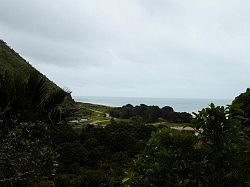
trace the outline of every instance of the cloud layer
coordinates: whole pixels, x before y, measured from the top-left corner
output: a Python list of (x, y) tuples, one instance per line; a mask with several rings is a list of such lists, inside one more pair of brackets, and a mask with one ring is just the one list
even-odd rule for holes
[(0, 0), (0, 37), (38, 69), (62, 87), (67, 87), (73, 91), (73, 95), (158, 97), (187, 98), (232, 98), (249, 87), (250, 69), (249, 45), (250, 41), (250, 2), (243, 0), (236, 1), (228, 0), (211, 1), (207, 0), (202, 1), (194, 0), (187, 1), (179, 0), (128, 0), (124, 1), (110, 0), (75, 0), (71, 1), (61, 0), (49, 1), (27, 0), (23, 1), (11, 0)]

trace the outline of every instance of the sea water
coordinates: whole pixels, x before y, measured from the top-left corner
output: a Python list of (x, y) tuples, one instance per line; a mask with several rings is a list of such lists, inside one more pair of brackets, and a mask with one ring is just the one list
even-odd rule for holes
[(84, 96), (73, 96), (74, 100), (76, 101), (88, 103), (99, 104), (111, 106), (115, 107), (122, 106), (128, 104), (132, 104), (133, 106), (142, 104), (159, 106), (160, 107), (167, 106), (171, 106), (175, 111), (180, 112), (197, 112), (203, 108), (208, 107), (209, 104), (214, 103), (215, 105), (224, 106), (231, 104), (232, 100), (228, 99), (198, 99), (176, 98), (154, 98), (132, 97), (106, 97)]

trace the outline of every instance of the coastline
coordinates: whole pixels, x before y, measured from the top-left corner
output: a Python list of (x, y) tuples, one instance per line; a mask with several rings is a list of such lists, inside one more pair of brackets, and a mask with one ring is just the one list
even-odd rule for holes
[(168, 106), (172, 107), (175, 111), (180, 112), (187, 112), (191, 113), (193, 112), (197, 112), (203, 108), (208, 107), (209, 104), (213, 103), (216, 105), (222, 106), (226, 106), (232, 102), (232, 99), (203, 99), (175, 98), (147, 98), (125, 97), (105, 97), (85, 96), (73, 96), (74, 100), (78, 102), (88, 103), (98, 105), (102, 105), (110, 107), (119, 107), (123, 106), (127, 104), (132, 104), (133, 106), (143, 104), (150, 106), (157, 106), (161, 107)]

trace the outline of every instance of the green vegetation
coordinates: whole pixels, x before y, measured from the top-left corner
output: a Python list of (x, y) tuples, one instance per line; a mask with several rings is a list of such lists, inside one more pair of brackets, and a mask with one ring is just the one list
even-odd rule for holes
[(143, 152), (139, 154), (132, 169), (127, 173), (126, 184), (133, 186), (211, 186), (247, 185), (249, 181), (249, 161), (249, 156), (250, 150), (248, 138), (241, 130), (242, 118), (233, 117), (229, 115), (229, 108), (215, 107), (212, 103), (209, 108), (204, 109), (198, 113), (192, 123), (198, 135), (194, 135), (186, 132), (179, 132), (165, 128), (160, 130), (152, 136)]
[(70, 118), (70, 122), (74, 124), (74, 128), (78, 128), (77, 129), (81, 128), (85, 125), (88, 124), (101, 125), (105, 125), (110, 124), (111, 117), (109, 116), (109, 112), (111, 107), (102, 105), (91, 104), (89, 103), (84, 103), (76, 102), (74, 105), (75, 110), (74, 115)]
[(87, 103), (83, 103), (77, 102), (77, 105), (79, 105), (79, 107), (84, 108), (88, 110), (95, 111), (99, 111), (97, 112), (102, 113), (109, 114), (109, 113), (111, 109), (111, 107), (109, 106), (95, 104)]
[[(122, 186), (121, 182), (124, 176), (124, 172), (132, 165), (135, 155), (142, 151), (147, 141), (150, 137), (151, 133), (156, 128), (140, 124), (117, 123), (113, 120), (112, 123), (103, 127), (91, 125), (86, 125), (82, 130), (80, 134), (78, 134), (67, 126), (63, 127), (66, 129), (56, 134), (55, 139), (63, 141), (57, 143), (59, 158), (61, 164), (57, 171), (57, 176), (55, 181), (57, 186)], [(67, 136), (67, 140), (63, 138)]]
[[(94, 187), (105, 186), (250, 186), (250, 158), (249, 121), (250, 117), (249, 108), (250, 99), (249, 90), (235, 99), (232, 106), (226, 108), (212, 105), (198, 112), (190, 122), (190, 115), (183, 113), (176, 114), (171, 107), (160, 108), (155, 106), (149, 106), (143, 105), (134, 107), (130, 105), (115, 109), (110, 107), (85, 103), (73, 103), (70, 99), (70, 94), (60, 89), (51, 89), (54, 85), (38, 72), (29, 68), (25, 70), (26, 65), (20, 66), (25, 61), (5, 44), (1, 42), (0, 68), (4, 68), (0, 75), (0, 186), (22, 186), (37, 187), (46, 186), (71, 187), (90, 186)], [(190, 125), (195, 131), (180, 131), (171, 129), (167, 126), (179, 126), (179, 123), (168, 123), (170, 122), (183, 122), (188, 119), (188, 123), (182, 123), (183, 126)], [(79, 128), (74, 127), (68, 122), (77, 118), (80, 122)], [(86, 117), (86, 122), (80, 121)], [(17, 72), (22, 69), (21, 75)], [(109, 112), (114, 118), (110, 117)]]
[(135, 106), (135, 107), (130, 104), (120, 107), (111, 108), (110, 112), (110, 116), (117, 118), (127, 119), (136, 118), (141, 118), (143, 122), (150, 123), (157, 122), (161, 119), (166, 120), (170, 122), (177, 123), (187, 123), (191, 122), (192, 118), (192, 115), (188, 113), (184, 112), (175, 112), (172, 107), (166, 106), (162, 108), (160, 108), (157, 106), (148, 106), (144, 104), (142, 104), (139, 106)]
[(249, 129), (250, 127), (250, 88), (248, 88), (245, 93), (240, 94), (238, 97), (236, 97), (232, 104), (232, 106), (231, 113), (235, 115), (239, 114), (239, 113), (246, 118), (245, 122), (244, 123), (244, 127)]
[(64, 101), (68, 94), (62, 90), (58, 89), (52, 92), (46, 87), (45, 79), (39, 76), (35, 73), (30, 74), (27, 79), (19, 75), (12, 75), (7, 72), (3, 75), (0, 75), (0, 128), (0, 145), (1, 149), (0, 160), (0, 180), (1, 186), (25, 186), (32, 180), (44, 176), (52, 176), (55, 171), (55, 164), (57, 155), (52, 148), (51, 136), (50, 135), (51, 131), (55, 125), (64, 120), (66, 120), (66, 116), (59, 105)]
[(17, 53), (7, 45), (4, 41), (0, 40), (0, 74), (2, 74), (3, 75), (6, 71), (12, 74), (22, 74), (21, 76), (26, 79), (28, 78), (28, 76), (32, 73), (36, 73), (41, 79), (42, 77), (45, 79), (46, 85), (49, 90), (60, 89), (58, 86), (48, 79), (42, 74), (33, 67), (24, 59)]

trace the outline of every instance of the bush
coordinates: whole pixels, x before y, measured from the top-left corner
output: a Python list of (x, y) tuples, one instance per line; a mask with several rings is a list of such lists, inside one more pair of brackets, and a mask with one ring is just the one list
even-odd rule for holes
[(55, 174), (57, 154), (53, 150), (51, 144), (50, 138), (47, 134), (47, 125), (41, 122), (35, 123), (24, 123), (16, 124), (15, 128), (14, 128), (6, 134), (1, 135), (0, 144), (1, 149), (0, 160), (0, 185), (3, 186), (16, 185), (20, 186), (25, 185), (32, 179), (42, 176), (51, 176)]
[(198, 186), (202, 185), (207, 186), (211, 185), (216, 186), (241, 185), (248, 184), (249, 180), (249, 166), (250, 162), (249, 157), (249, 138), (241, 129), (241, 125), (245, 118), (238, 116), (231, 116), (229, 112), (229, 108), (215, 107), (212, 103), (209, 108), (205, 108), (197, 114), (195, 114), (195, 118), (192, 123), (196, 133), (195, 135), (189, 133), (177, 131), (165, 128), (159, 131), (152, 136), (143, 152), (138, 157), (135, 162), (133, 169), (128, 172), (125, 182), (129, 185), (134, 186)]

